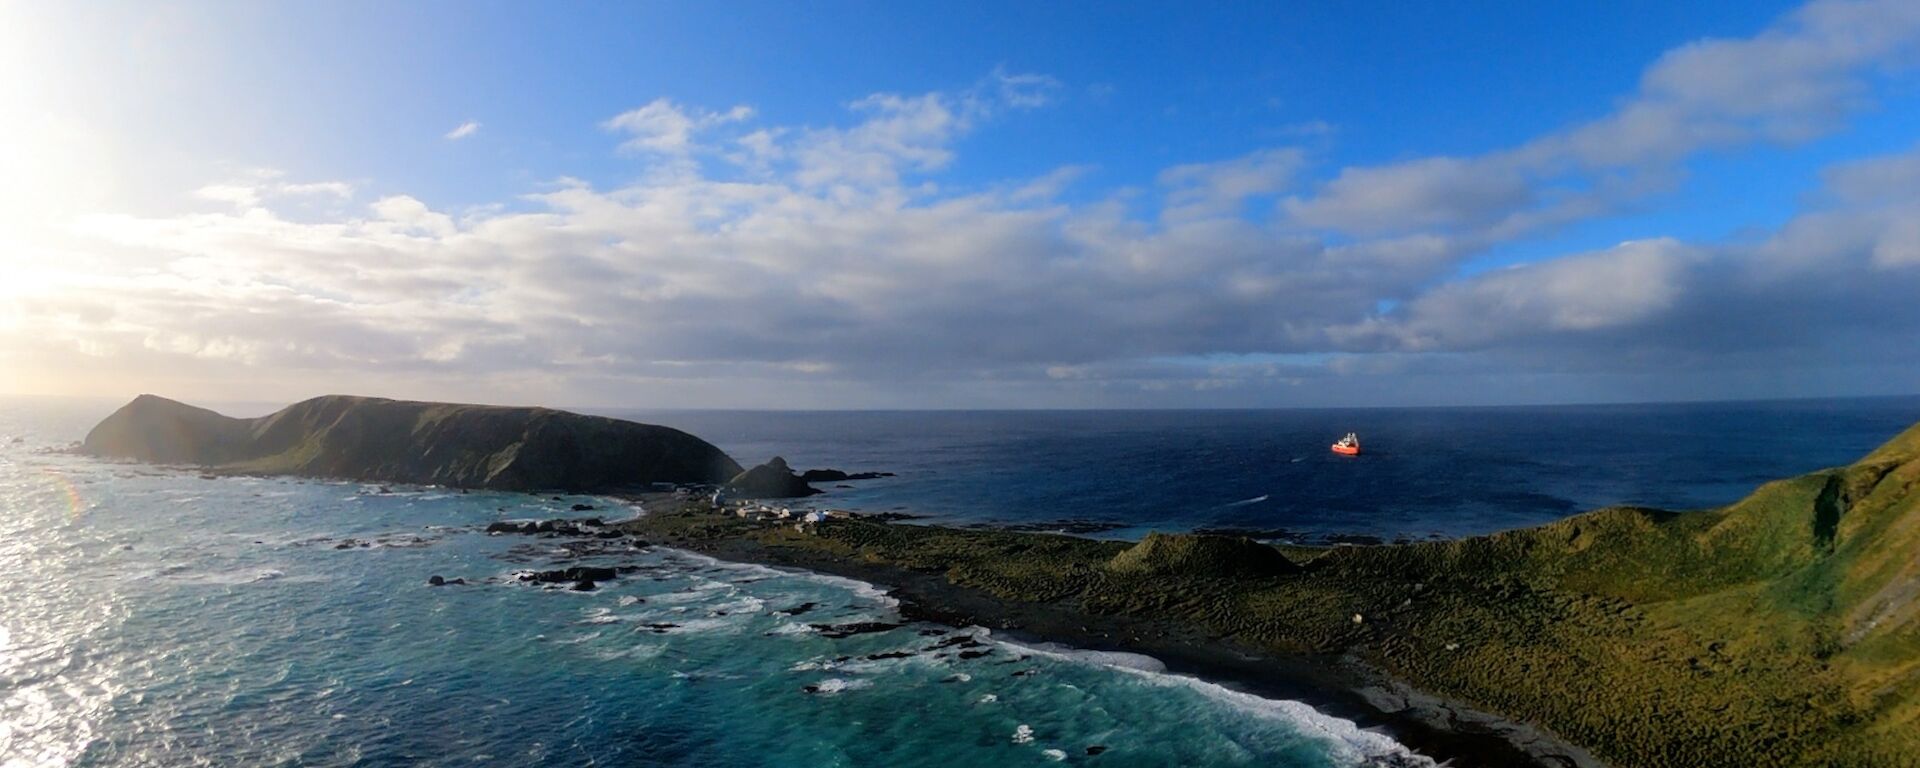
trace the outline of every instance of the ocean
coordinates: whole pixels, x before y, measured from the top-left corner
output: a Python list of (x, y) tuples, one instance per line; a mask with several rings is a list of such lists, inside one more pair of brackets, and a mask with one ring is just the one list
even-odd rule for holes
[[(1387, 736), (1300, 705), (1165, 672), (1150, 658), (1021, 644), (983, 630), (908, 622), (896, 629), (843, 636), (814, 626), (901, 621), (892, 601), (871, 584), (708, 559), (660, 547), (568, 551), (569, 540), (484, 535), (489, 521), (639, 513), (619, 501), (268, 478), (207, 478), (193, 472), (95, 461), (58, 452), (117, 404), (0, 400), (0, 574), (0, 766), (350, 765), (869, 766), (1020, 764), (1342, 766), (1432, 764)], [(797, 465), (897, 473), (835, 489), (814, 503), (874, 510), (902, 508), (940, 522), (1050, 525), (1077, 520), (1114, 524), (1100, 535), (1217, 525), (1392, 538), (1474, 533), (1537, 522), (1613, 501), (1692, 507), (1729, 502), (1764, 480), (1849, 461), (1920, 417), (1920, 399), (1718, 405), (1540, 409), (1118, 413), (802, 413), (674, 412), (635, 414), (708, 437), (746, 463), (781, 454)], [(592, 592), (544, 589), (515, 580), (517, 572), (568, 565), (622, 566), (630, 572)], [(1325, 445), (1349, 429), (1360, 432), (1369, 452), (1353, 461), (1332, 458)], [(432, 575), (467, 583), (429, 587)]]
[[(795, 467), (895, 472), (895, 477), (826, 486), (816, 505), (923, 515), (925, 522), (1060, 527), (1131, 540), (1150, 530), (1238, 528), (1306, 542), (1350, 535), (1391, 540), (1474, 535), (1537, 524), (1608, 505), (1631, 504), (1683, 510), (1730, 504), (1766, 481), (1850, 463), (1920, 419), (1920, 397), (1726, 403), (1480, 408), (1228, 411), (844, 412), (612, 411), (605, 413), (675, 426), (707, 438), (747, 465), (780, 455)], [(1365, 450), (1358, 458), (1335, 455), (1328, 446), (1347, 432), (1358, 432)]]

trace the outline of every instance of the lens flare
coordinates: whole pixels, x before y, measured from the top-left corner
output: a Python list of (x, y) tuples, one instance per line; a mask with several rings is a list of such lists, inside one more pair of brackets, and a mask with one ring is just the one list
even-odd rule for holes
[(63, 472), (53, 469), (42, 470), (57, 492), (64, 497), (68, 508), (67, 512), (69, 519), (79, 519), (88, 509), (88, 505), (82, 495), (80, 488)]

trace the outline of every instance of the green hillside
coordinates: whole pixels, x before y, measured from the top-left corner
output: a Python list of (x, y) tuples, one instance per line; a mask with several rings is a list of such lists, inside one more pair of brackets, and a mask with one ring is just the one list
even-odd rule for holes
[(720, 483), (742, 471), (735, 461), (704, 440), (672, 428), (549, 409), (419, 402), (335, 395), (308, 399), (261, 418), (238, 419), (151, 395), (142, 395), (103, 420), (86, 437), (81, 450), (92, 455), (171, 464), (188, 464), (232, 473), (288, 475), (509, 490), (562, 489), (588, 492), (627, 489), (653, 482)]
[(1426, 690), (1519, 720), (1539, 724), (1621, 766), (1795, 765), (1920, 766), (1920, 493), (1920, 427), (1913, 428), (1853, 465), (1771, 483), (1726, 508), (1684, 513), (1611, 507), (1533, 528), (1461, 540), (1372, 547), (1272, 549), (1242, 540), (1156, 535), (1136, 545), (1055, 536), (846, 521), (823, 522), (814, 532), (758, 525), (705, 513), (657, 516), (638, 524), (648, 532), (690, 546), (754, 551), (774, 561), (819, 562), (822, 558), (943, 573), (949, 582), (1008, 600), (1055, 605), (1061, 611), (1161, 619), (1282, 655), (1349, 654)]

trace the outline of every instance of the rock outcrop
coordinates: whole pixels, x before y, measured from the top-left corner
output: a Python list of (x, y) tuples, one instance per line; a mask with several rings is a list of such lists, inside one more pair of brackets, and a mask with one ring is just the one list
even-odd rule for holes
[(96, 426), (81, 445), (81, 452), (96, 456), (198, 466), (239, 474), (276, 474), (504, 490), (556, 489), (580, 492), (614, 491), (658, 482), (718, 484), (740, 473), (740, 466), (718, 448), (697, 437), (672, 428), (542, 408), (448, 404), (330, 395), (300, 402), (268, 416), (242, 420), (152, 395), (141, 395)]
[(766, 463), (740, 473), (727, 482), (725, 489), (729, 495), (740, 498), (798, 498), (822, 493), (811, 486), (791, 469), (783, 458), (775, 457)]
[(1272, 547), (1241, 537), (1151, 533), (1140, 542), (1113, 557), (1106, 567), (1118, 573), (1146, 575), (1176, 575), (1182, 577), (1216, 577), (1243, 578), (1278, 575), (1298, 572), (1301, 568)]

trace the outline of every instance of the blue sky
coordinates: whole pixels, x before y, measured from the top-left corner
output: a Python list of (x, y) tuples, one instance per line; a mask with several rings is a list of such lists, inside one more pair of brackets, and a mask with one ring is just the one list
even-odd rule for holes
[(1256, 406), (1589, 401), (1900, 393), (1920, 390), (1919, 319), (1899, 298), (1920, 283), (1902, 187), (1920, 132), (1916, 13), (1904, 2), (1488, 3), (1419, 6), (1375, 4), (786, 4), (226, 3), (6, 6), (0, 102), (11, 128), (6, 260), (22, 280), (0, 292), (0, 391), (114, 393), (129, 385), (189, 397), (284, 399), (330, 391), (559, 404), (754, 407)]

